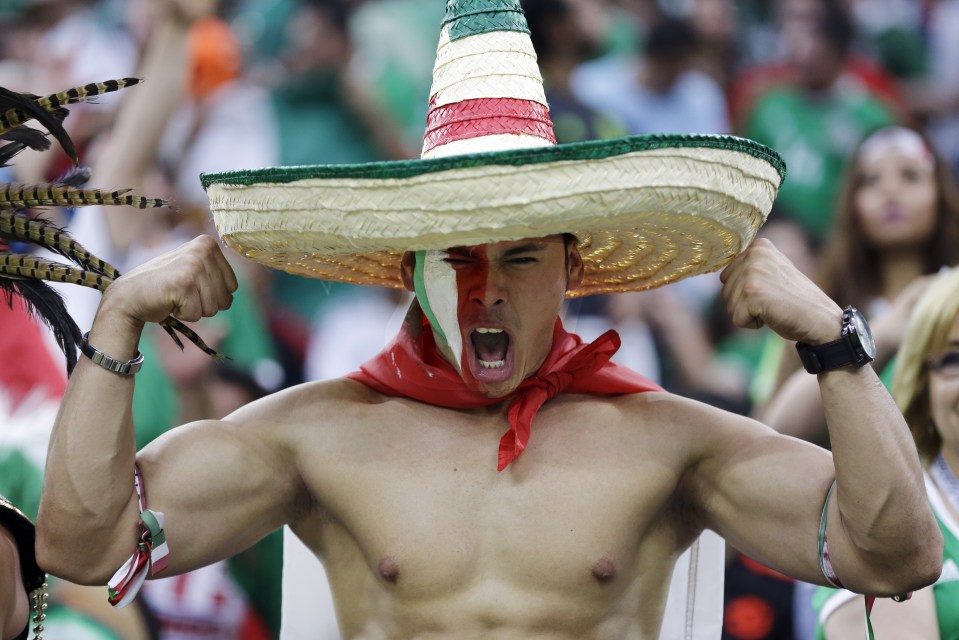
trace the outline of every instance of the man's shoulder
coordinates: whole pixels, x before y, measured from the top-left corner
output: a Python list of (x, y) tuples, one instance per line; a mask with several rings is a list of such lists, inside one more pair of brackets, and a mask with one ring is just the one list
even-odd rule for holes
[(387, 398), (358, 382), (345, 378), (338, 378), (328, 380), (306, 382), (278, 391), (245, 406), (230, 416), (231, 420), (241, 422), (260, 422), (265, 421), (273, 423), (286, 420), (296, 420), (300, 417), (315, 419), (319, 416), (328, 416), (337, 413), (349, 412), (351, 408), (356, 408), (383, 403)]
[(618, 422), (628, 429), (642, 430), (648, 433), (657, 429), (664, 431), (673, 442), (688, 441), (708, 448), (712, 442), (737, 433), (749, 432), (756, 433), (763, 428), (751, 419), (687, 397), (665, 391), (650, 391), (602, 398), (618, 418)]

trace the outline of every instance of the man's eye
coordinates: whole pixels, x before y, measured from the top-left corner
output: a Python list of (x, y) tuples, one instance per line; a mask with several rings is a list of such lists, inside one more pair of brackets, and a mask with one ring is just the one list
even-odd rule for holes
[(537, 262), (537, 259), (533, 257), (516, 257), (508, 260), (508, 263), (518, 265), (532, 264)]

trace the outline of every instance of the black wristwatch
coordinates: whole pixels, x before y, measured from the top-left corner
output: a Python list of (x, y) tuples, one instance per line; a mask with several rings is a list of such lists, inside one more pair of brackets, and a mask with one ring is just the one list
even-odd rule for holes
[(807, 372), (815, 374), (849, 365), (861, 367), (872, 361), (876, 355), (876, 345), (869, 326), (861, 312), (851, 306), (847, 306), (843, 313), (839, 339), (822, 345), (812, 345), (798, 341), (796, 347), (803, 365)]

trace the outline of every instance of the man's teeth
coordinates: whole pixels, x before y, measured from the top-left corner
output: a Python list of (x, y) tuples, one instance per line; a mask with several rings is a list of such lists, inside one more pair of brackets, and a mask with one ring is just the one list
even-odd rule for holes
[(477, 328), (475, 329), (477, 333), (502, 333), (503, 331), (502, 329), (494, 328)]
[(506, 360), (488, 361), (481, 360), (478, 360), (482, 367), (489, 369), (502, 367), (506, 364)]

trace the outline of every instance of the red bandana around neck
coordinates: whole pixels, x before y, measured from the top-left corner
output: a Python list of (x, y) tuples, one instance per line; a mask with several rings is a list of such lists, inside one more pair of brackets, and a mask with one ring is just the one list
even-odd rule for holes
[[(554, 326), (552, 347), (543, 364), (535, 375), (523, 381), (513, 393), (508, 410), (509, 429), (499, 443), (498, 470), (503, 471), (525, 448), (529, 440), (532, 420), (543, 404), (560, 393), (579, 393), (599, 395), (613, 395), (663, 390), (660, 386), (631, 370), (610, 361), (620, 346), (620, 337), (611, 329), (591, 343), (585, 343), (577, 336), (566, 332), (558, 317)], [(507, 398), (489, 398), (469, 389), (457, 370), (443, 358), (436, 346), (431, 329), (424, 319), (422, 329), (414, 334), (410, 326), (421, 314), (411, 312), (398, 335), (384, 350), (346, 377), (362, 383), (381, 394), (393, 397), (404, 397), (438, 406), (457, 409), (477, 408), (499, 403)]]

